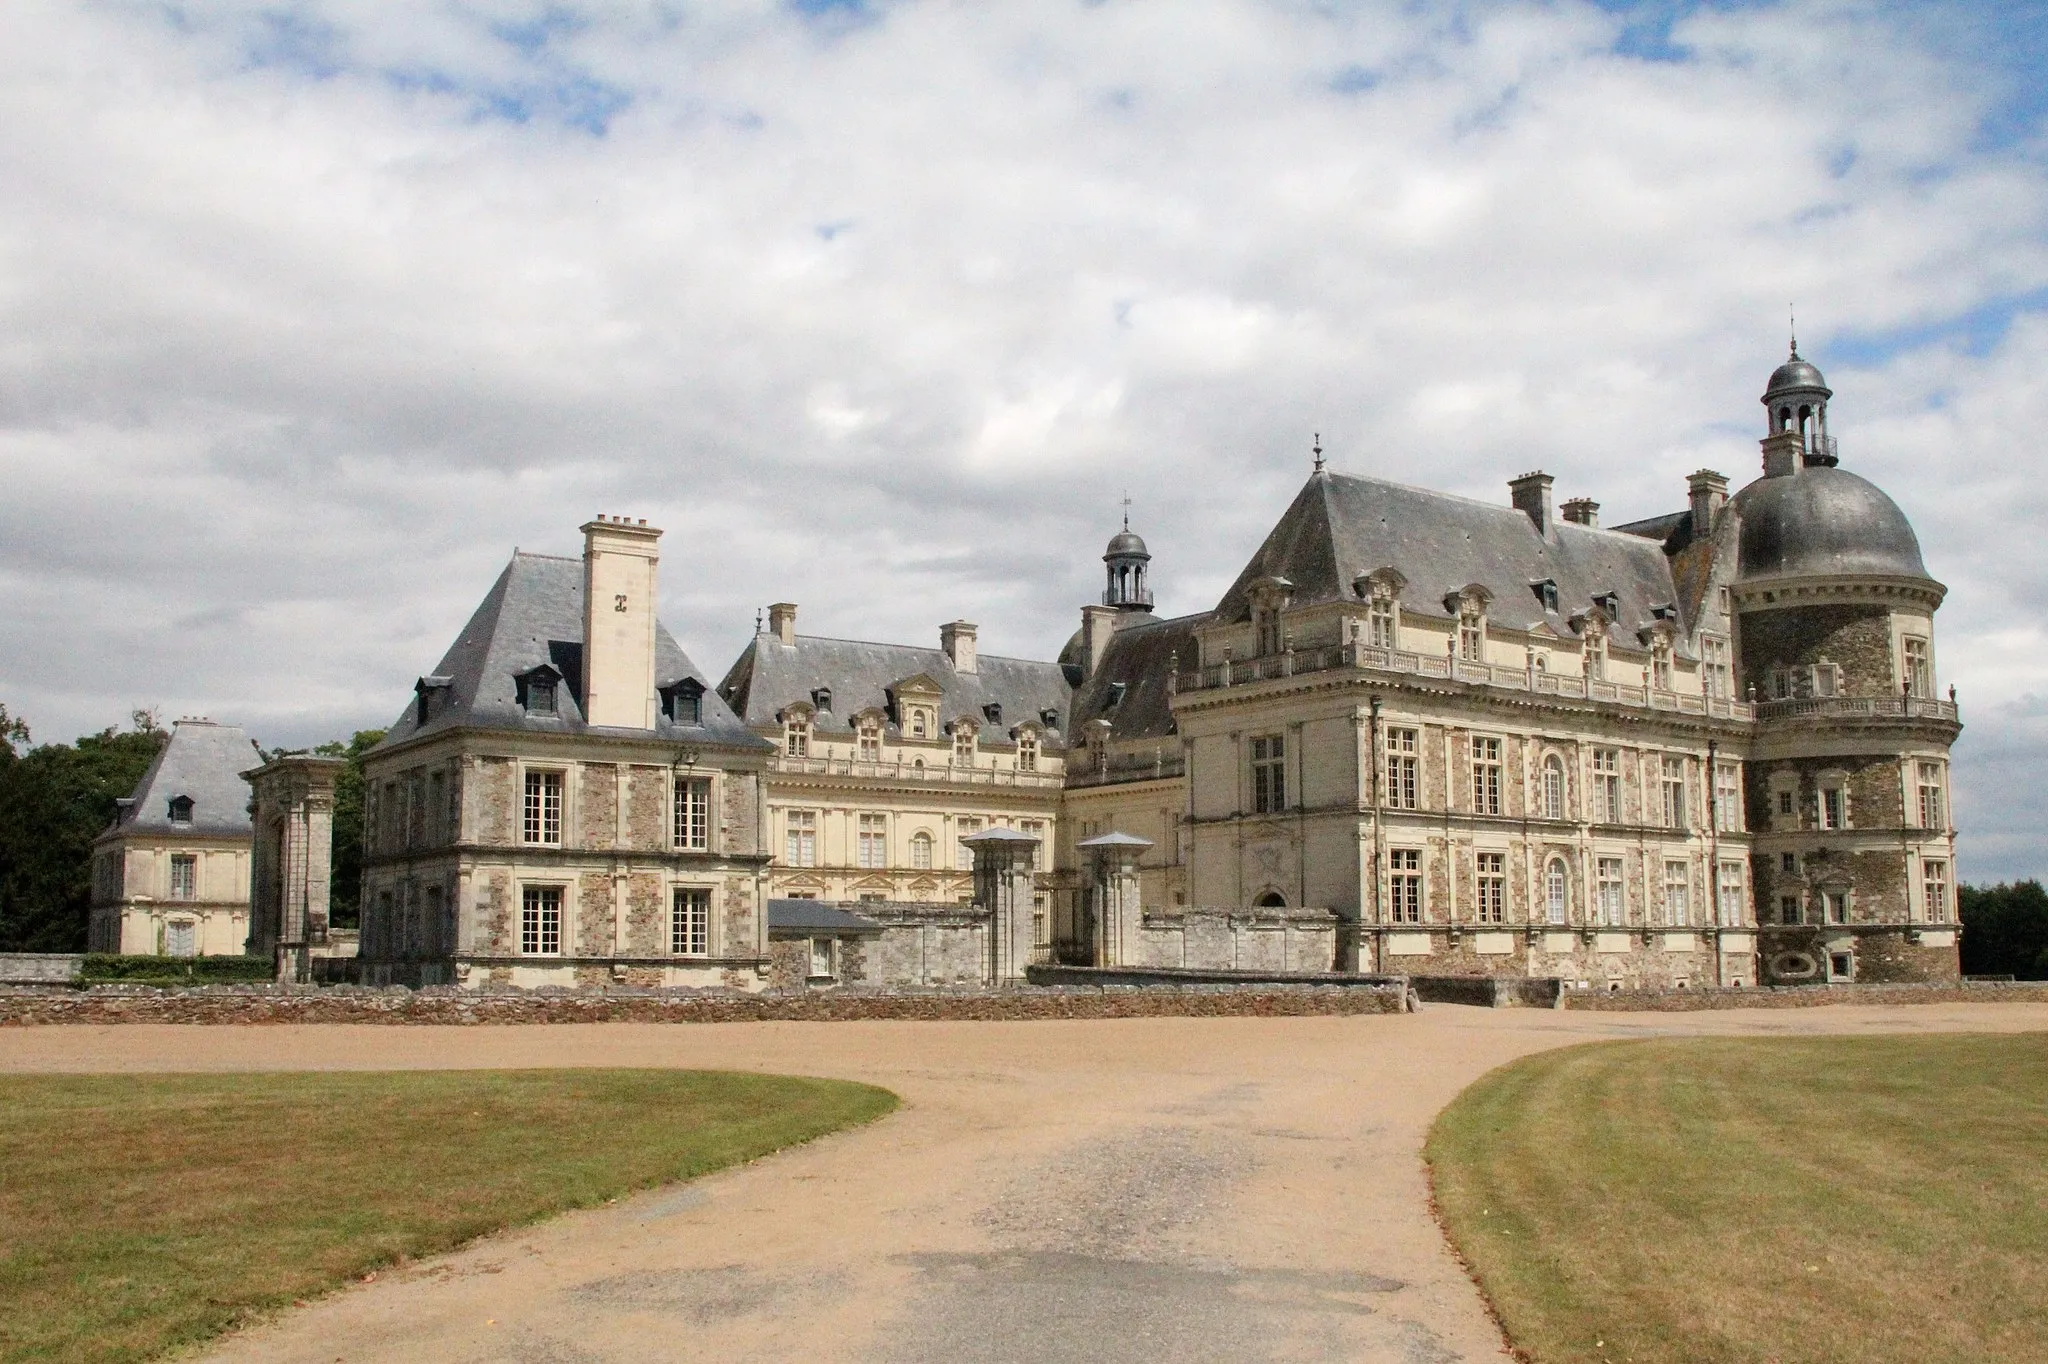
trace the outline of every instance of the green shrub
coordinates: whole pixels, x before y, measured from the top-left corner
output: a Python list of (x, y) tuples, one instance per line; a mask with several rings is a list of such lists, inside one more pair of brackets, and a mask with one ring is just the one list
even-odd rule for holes
[(270, 958), (247, 956), (213, 956), (179, 957), (144, 955), (85, 954), (81, 966), (82, 983), (122, 983), (171, 985), (272, 981), (275, 976), (275, 966)]

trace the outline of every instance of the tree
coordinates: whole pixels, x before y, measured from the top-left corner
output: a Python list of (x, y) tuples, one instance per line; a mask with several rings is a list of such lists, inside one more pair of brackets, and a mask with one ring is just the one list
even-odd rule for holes
[(2038, 879), (1985, 887), (1961, 886), (1959, 892), (1960, 917), (1964, 928), (1961, 945), (1962, 970), (1969, 975), (2011, 974), (2023, 979), (2048, 979), (2048, 894)]
[(336, 779), (332, 825), (332, 873), (330, 899), (330, 923), (336, 927), (357, 927), (360, 922), (360, 906), (365, 800), (364, 760), (369, 751), (384, 738), (385, 730), (357, 731), (346, 744), (336, 741), (321, 745), (313, 751), (321, 756), (346, 758), (347, 765)]
[(147, 712), (135, 712), (136, 729), (120, 734), (113, 726), (68, 745), (47, 744), (17, 755), (14, 744), (29, 742), (28, 727), (0, 706), (0, 951), (81, 952), (86, 944), (91, 892), (91, 846), (113, 820), (116, 799), (130, 794), (166, 739)]

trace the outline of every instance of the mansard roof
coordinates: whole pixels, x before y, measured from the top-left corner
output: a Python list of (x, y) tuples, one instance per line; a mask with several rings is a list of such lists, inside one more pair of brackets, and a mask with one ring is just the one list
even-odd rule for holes
[[(1213, 613), (1218, 623), (1249, 619), (1251, 587), (1265, 577), (1288, 579), (1294, 607), (1350, 598), (1355, 579), (1386, 565), (1408, 578), (1400, 596), (1404, 608), (1442, 616), (1444, 600), (1474, 583), (1491, 591), (1490, 621), (1523, 630), (1547, 619), (1560, 626), (1603, 592), (1617, 595), (1621, 629), (1632, 632), (1652, 621), (1651, 607), (1675, 602), (1673, 577), (1659, 542), (1639, 535), (1555, 520), (1546, 535), (1518, 509), (1373, 478), (1324, 472), (1313, 475)], [(1550, 615), (1531, 585), (1548, 579), (1557, 585), (1559, 612)]]
[[(180, 719), (118, 814), (109, 832), (226, 837), (251, 837), (250, 786), (241, 774), (263, 763), (261, 751), (239, 727), (205, 720)], [(190, 822), (173, 822), (170, 803), (182, 798), (190, 801)]]
[[(409, 705), (388, 730), (384, 745), (461, 726), (555, 734), (652, 734), (661, 739), (753, 748), (764, 746), (737, 719), (663, 625), (656, 624), (655, 685), (658, 690), (690, 678), (705, 686), (699, 725), (677, 724), (661, 713), (652, 732), (591, 727), (583, 719), (584, 565), (580, 559), (517, 552), (425, 682), (435, 690), (425, 725), (419, 723), (417, 701)], [(562, 677), (554, 715), (531, 714), (519, 703), (519, 679), (549, 665)]]
[[(783, 709), (800, 703), (810, 707), (818, 688), (830, 690), (830, 709), (817, 709), (813, 728), (825, 732), (850, 731), (853, 717), (867, 710), (888, 708), (890, 688), (907, 679), (928, 678), (942, 693), (937, 705), (941, 725), (965, 716), (973, 719), (990, 741), (1003, 741), (1011, 728), (1025, 721), (1054, 731), (1067, 726), (1072, 693), (1058, 664), (979, 654), (975, 673), (958, 672), (943, 649), (798, 635), (790, 645), (771, 634), (758, 634), (729, 670), (719, 690), (747, 725), (763, 728), (775, 726)], [(1000, 706), (1000, 723), (986, 719), (988, 705)], [(1040, 717), (1047, 709), (1056, 713), (1056, 722), (1048, 727)]]

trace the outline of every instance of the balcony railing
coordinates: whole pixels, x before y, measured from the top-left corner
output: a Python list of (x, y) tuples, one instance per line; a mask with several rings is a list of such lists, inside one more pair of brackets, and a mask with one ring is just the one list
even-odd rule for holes
[(1790, 698), (1761, 701), (1756, 706), (1758, 718), (1767, 720), (1791, 717), (1812, 717), (1930, 718), (1951, 721), (1959, 719), (1958, 706), (1953, 702), (1934, 698), (1909, 696), (1875, 698), (1819, 697)]
[(1123, 754), (1110, 756), (1105, 766), (1077, 761), (1068, 766), (1065, 783), (1069, 788), (1178, 777), (1184, 774), (1184, 757), (1177, 751), (1170, 754), (1163, 752), (1153, 754)]
[(959, 766), (948, 764), (921, 765), (911, 762), (840, 758), (776, 756), (769, 760), (769, 770), (780, 773), (878, 779), (929, 783), (933, 785), (965, 785), (1028, 788), (1059, 787), (1064, 778), (1057, 772)]
[(1179, 692), (1203, 691), (1346, 668), (1398, 673), (1579, 700), (1610, 703), (1685, 714), (1745, 721), (1755, 718), (1751, 704), (1730, 698), (1699, 696), (1656, 688), (1523, 668), (1519, 669), (1356, 643), (1348, 643), (1209, 665), (1177, 676), (1176, 687)]

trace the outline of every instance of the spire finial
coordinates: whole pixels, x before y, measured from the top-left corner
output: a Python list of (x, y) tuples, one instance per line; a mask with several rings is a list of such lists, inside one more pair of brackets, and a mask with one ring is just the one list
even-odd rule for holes
[(763, 613), (762, 609), (757, 607), (756, 620), (756, 635), (762, 634), (763, 624)]
[(1791, 359), (1798, 359), (1796, 335), (1796, 311), (1793, 304), (1788, 303), (1788, 322), (1790, 337), (1790, 346), (1789, 351)]
[(1126, 488), (1121, 499), (1121, 505), (1123, 509), (1122, 518), (1122, 527), (1124, 531), (1129, 532), (1129, 511), (1132, 501)]
[(1318, 473), (1324, 472), (1325, 463), (1322, 448), (1320, 444), (1320, 435), (1318, 431), (1314, 436), (1313, 453), (1313, 472)]

